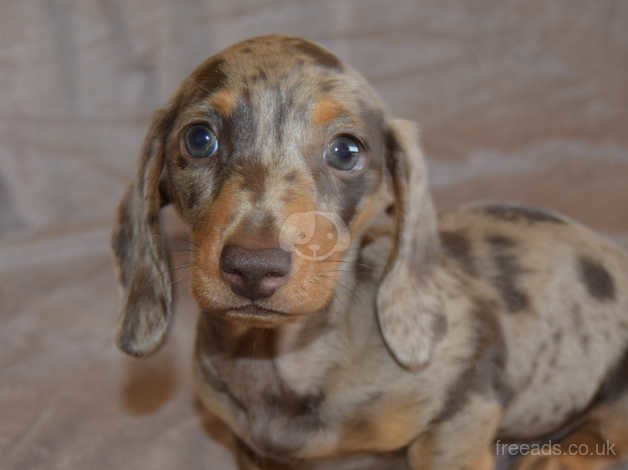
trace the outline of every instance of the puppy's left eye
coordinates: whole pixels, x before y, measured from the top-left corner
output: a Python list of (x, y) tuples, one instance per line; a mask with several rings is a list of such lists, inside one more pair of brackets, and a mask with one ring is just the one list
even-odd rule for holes
[(361, 161), (361, 144), (353, 138), (348, 136), (339, 136), (332, 141), (324, 152), (323, 157), (327, 164), (339, 170), (348, 171), (355, 169)]
[(218, 141), (216, 136), (208, 126), (201, 124), (196, 124), (187, 129), (184, 136), (185, 149), (189, 156), (193, 158), (206, 158), (212, 156), (217, 151), (218, 145)]

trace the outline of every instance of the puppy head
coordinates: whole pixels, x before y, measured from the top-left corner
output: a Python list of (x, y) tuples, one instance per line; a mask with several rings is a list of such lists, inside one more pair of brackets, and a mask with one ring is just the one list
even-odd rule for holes
[(338, 287), (352, 270), (363, 232), (376, 215), (385, 208), (387, 181), (392, 181), (398, 201), (397, 222), (399, 235), (379, 303), (382, 329), (393, 352), (409, 338), (400, 338), (396, 318), (407, 313), (393, 305), (385, 291), (398, 291), (397, 282), (409, 283), (434, 247), (426, 246), (417, 251), (412, 244), (417, 240), (433, 246), (435, 235), (412, 234), (414, 230), (435, 231), (434, 223), (409, 210), (414, 198), (420, 201), (424, 217), (434, 217), (426, 194), (421, 155), (409, 124), (391, 120), (377, 96), (364, 79), (323, 48), (297, 38), (267, 36), (241, 42), (210, 58), (186, 79), (167, 109), (158, 113), (146, 138), (137, 177), (119, 208), (118, 226), (114, 229), (114, 252), (119, 266), (120, 280), (126, 299), (118, 343), (123, 350), (136, 355), (149, 354), (162, 342), (171, 314), (171, 289), (167, 262), (159, 236), (158, 212), (161, 206), (170, 201), (191, 229), (194, 251), (191, 275), (192, 292), (204, 313), (269, 328), (323, 310), (333, 301)]

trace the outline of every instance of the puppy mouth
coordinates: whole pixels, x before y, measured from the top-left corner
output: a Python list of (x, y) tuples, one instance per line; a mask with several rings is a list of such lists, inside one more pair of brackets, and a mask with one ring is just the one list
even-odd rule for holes
[(287, 313), (263, 307), (253, 304), (249, 304), (243, 306), (231, 308), (225, 310), (221, 312), (223, 317), (228, 320), (242, 322), (254, 326), (270, 328), (284, 323), (293, 321), (300, 316)]

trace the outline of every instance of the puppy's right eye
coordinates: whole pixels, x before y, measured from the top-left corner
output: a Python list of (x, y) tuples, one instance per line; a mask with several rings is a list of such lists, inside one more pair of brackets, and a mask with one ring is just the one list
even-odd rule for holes
[(215, 154), (218, 148), (218, 143), (216, 135), (213, 132), (208, 126), (201, 124), (196, 124), (187, 129), (184, 136), (185, 150), (188, 155), (193, 158), (205, 158), (210, 157)]

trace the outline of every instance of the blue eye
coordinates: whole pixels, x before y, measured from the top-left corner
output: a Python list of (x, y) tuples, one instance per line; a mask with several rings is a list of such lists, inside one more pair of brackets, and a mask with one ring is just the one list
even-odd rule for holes
[(185, 148), (189, 156), (193, 158), (205, 158), (213, 156), (218, 148), (218, 141), (216, 136), (208, 126), (199, 124), (190, 127), (185, 133)]
[(324, 152), (323, 157), (330, 166), (342, 171), (348, 171), (354, 169), (360, 160), (361, 154), (361, 145), (354, 139), (347, 136), (339, 136), (332, 141)]

